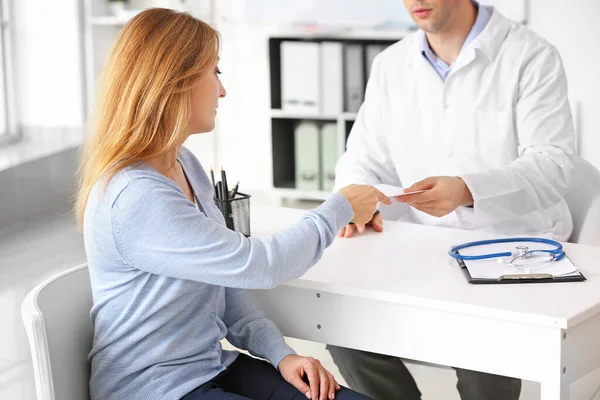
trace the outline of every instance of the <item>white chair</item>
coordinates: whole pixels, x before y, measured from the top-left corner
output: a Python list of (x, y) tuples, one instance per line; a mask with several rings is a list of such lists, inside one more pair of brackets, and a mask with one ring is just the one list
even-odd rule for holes
[(92, 346), (93, 334), (93, 326), (89, 315), (92, 305), (92, 297), (90, 281), (87, 265), (84, 264), (64, 272), (39, 285), (26, 296), (21, 309), (33, 359), (33, 369), (38, 400), (89, 400), (89, 365), (87, 357)]
[(600, 246), (600, 172), (590, 163), (579, 157), (574, 157), (575, 168), (569, 190), (565, 197), (573, 217), (573, 231), (569, 241), (575, 243), (595, 245)]

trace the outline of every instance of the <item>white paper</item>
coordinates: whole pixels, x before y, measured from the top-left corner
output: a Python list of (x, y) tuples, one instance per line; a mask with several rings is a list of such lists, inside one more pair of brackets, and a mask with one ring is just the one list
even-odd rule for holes
[[(491, 279), (497, 279), (502, 275), (525, 274), (549, 274), (556, 277), (561, 276), (575, 276), (580, 275), (578, 268), (566, 257), (558, 261), (548, 263), (538, 266), (533, 266), (526, 268), (515, 268), (508, 264), (498, 262), (497, 258), (492, 259), (471, 261), (465, 260), (464, 262), (472, 278)], [(553, 249), (553, 246), (541, 243), (523, 242), (514, 242), (512, 243), (502, 243), (473, 247), (460, 250), (461, 255), (475, 255), (508, 252), (510, 251), (515, 252), (517, 246), (527, 246), (531, 250), (542, 250)], [(537, 259), (533, 258), (528, 261), (533, 262)]]
[[(404, 188), (396, 186), (389, 185), (383, 184), (379, 184), (374, 186), (377, 189), (387, 196), (390, 197), (396, 197), (425, 192), (427, 190), (414, 191), (405, 193)], [(311, 199), (320, 200), (326, 200), (330, 197), (332, 193), (322, 193), (316, 192), (311, 195)]]
[(396, 197), (425, 192), (425, 190), (413, 191), (404, 193), (404, 188), (401, 187), (384, 184), (377, 184), (379, 185), (375, 185), (375, 188), (382, 192), (384, 194), (389, 197)]

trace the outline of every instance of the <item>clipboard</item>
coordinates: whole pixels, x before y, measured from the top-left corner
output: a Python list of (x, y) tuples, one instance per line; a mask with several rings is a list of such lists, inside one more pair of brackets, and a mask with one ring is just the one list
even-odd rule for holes
[(469, 284), (509, 284), (532, 283), (554, 283), (587, 281), (586, 277), (579, 270), (579, 275), (561, 276), (556, 276), (546, 273), (540, 273), (528, 274), (515, 272), (514, 274), (510, 274), (502, 275), (498, 278), (493, 279), (491, 278), (473, 278), (463, 260), (456, 259)]

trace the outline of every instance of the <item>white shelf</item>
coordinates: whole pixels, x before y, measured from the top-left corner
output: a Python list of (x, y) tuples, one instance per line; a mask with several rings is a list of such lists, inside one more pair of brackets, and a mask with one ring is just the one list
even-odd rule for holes
[(354, 121), (357, 117), (357, 113), (345, 112), (338, 115), (328, 115), (310, 114), (294, 113), (286, 112), (282, 110), (278, 109), (271, 109), (271, 118), (284, 119), (292, 119), (327, 120), (338, 120), (340, 117), (344, 120), (349, 120)]
[(284, 119), (293, 119), (324, 120), (328, 120), (334, 121), (338, 119), (338, 115), (326, 115), (312, 114), (294, 113), (286, 112), (282, 110), (278, 109), (271, 109), (271, 118)]
[(276, 26), (271, 31), (270, 37), (277, 38), (297, 37), (302, 38), (328, 38), (338, 40), (350, 39), (363, 40), (400, 40), (414, 32), (412, 29), (388, 28), (372, 28), (364, 27), (352, 28), (342, 27), (326, 28), (298, 27)]

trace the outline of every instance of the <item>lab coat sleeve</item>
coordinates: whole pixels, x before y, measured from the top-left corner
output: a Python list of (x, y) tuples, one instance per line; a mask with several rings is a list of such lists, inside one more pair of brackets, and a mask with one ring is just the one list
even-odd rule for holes
[(381, 183), (400, 185), (399, 179), (391, 159), (385, 136), (385, 129), (382, 118), (383, 109), (387, 107), (385, 93), (382, 89), (383, 72), (381, 66), (381, 56), (378, 55), (373, 62), (370, 78), (367, 85), (364, 101), (360, 108), (347, 142), (347, 149), (338, 162), (335, 172), (336, 176), (334, 192), (350, 184), (366, 184), (375, 185)]
[(548, 46), (532, 57), (523, 65), (515, 110), (515, 126), (519, 143), (517, 159), (505, 167), (461, 176), (471, 192), (474, 200), (473, 209), (460, 207), (457, 212), (459, 218), (473, 226), (502, 223), (536, 211), (542, 211), (562, 201), (570, 183), (573, 166), (572, 158), (574, 147), (574, 127), (567, 96), (567, 82), (561, 59), (558, 53), (553, 47)]

